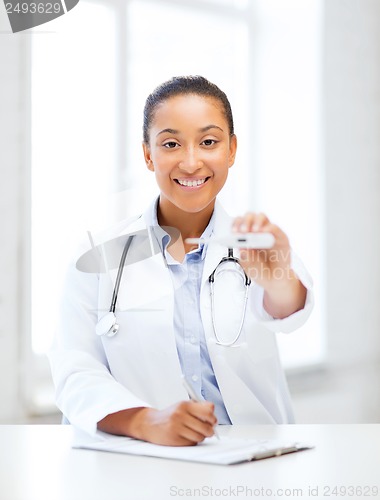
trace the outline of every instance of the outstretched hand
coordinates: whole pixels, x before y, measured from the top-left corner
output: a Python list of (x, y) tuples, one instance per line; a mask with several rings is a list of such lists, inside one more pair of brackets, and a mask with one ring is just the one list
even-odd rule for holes
[(277, 226), (271, 223), (266, 214), (250, 212), (241, 217), (237, 217), (233, 222), (232, 231), (242, 233), (271, 233), (275, 239), (274, 247), (267, 249), (250, 249), (244, 248), (240, 249), (240, 262), (246, 273), (253, 281), (264, 288), (264, 306), (267, 312), (276, 318), (283, 318), (303, 308), (306, 300), (306, 289), (291, 268), (291, 249), (287, 235)]

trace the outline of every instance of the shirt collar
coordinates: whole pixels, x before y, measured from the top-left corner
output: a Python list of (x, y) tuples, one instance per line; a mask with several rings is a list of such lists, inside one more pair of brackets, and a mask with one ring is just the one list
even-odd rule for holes
[[(153, 233), (164, 256), (168, 264), (173, 264), (171, 263), (179, 264), (173, 258), (167, 251), (167, 247), (170, 242), (171, 238), (170, 236), (158, 223), (157, 211), (159, 198), (155, 202), (152, 207), (150, 224), (152, 228)], [(201, 236), (201, 238), (207, 238), (211, 237), (214, 228), (215, 220), (215, 211), (214, 211), (207, 226)], [(198, 247), (187, 254), (189, 256), (195, 254), (200, 254), (202, 260), (204, 259), (206, 254), (207, 248), (207, 244), (199, 244)]]

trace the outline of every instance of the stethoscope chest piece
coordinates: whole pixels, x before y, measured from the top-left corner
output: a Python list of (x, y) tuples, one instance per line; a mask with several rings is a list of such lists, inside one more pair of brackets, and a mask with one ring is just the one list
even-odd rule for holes
[(119, 326), (117, 322), (116, 317), (114, 313), (110, 311), (104, 316), (100, 319), (96, 326), (96, 334), (99, 336), (103, 336), (112, 337), (116, 334), (119, 329)]

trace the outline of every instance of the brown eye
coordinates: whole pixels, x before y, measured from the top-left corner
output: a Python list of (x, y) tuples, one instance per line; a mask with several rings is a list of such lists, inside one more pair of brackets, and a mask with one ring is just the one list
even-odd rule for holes
[(204, 146), (209, 146), (213, 145), (217, 143), (217, 141), (212, 139), (208, 139), (204, 140), (201, 144), (206, 145)]
[(172, 149), (180, 145), (177, 145), (179, 144), (173, 141), (169, 141), (169, 142), (163, 144), (164, 147), (170, 149)]

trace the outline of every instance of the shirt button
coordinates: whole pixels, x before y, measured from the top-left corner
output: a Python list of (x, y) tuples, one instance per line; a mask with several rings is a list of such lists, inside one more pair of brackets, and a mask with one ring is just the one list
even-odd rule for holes
[(196, 382), (198, 380), (198, 376), (196, 375), (194, 375), (191, 377), (194, 382)]
[(193, 345), (196, 341), (196, 340), (195, 336), (192, 336), (190, 337), (190, 341)]

